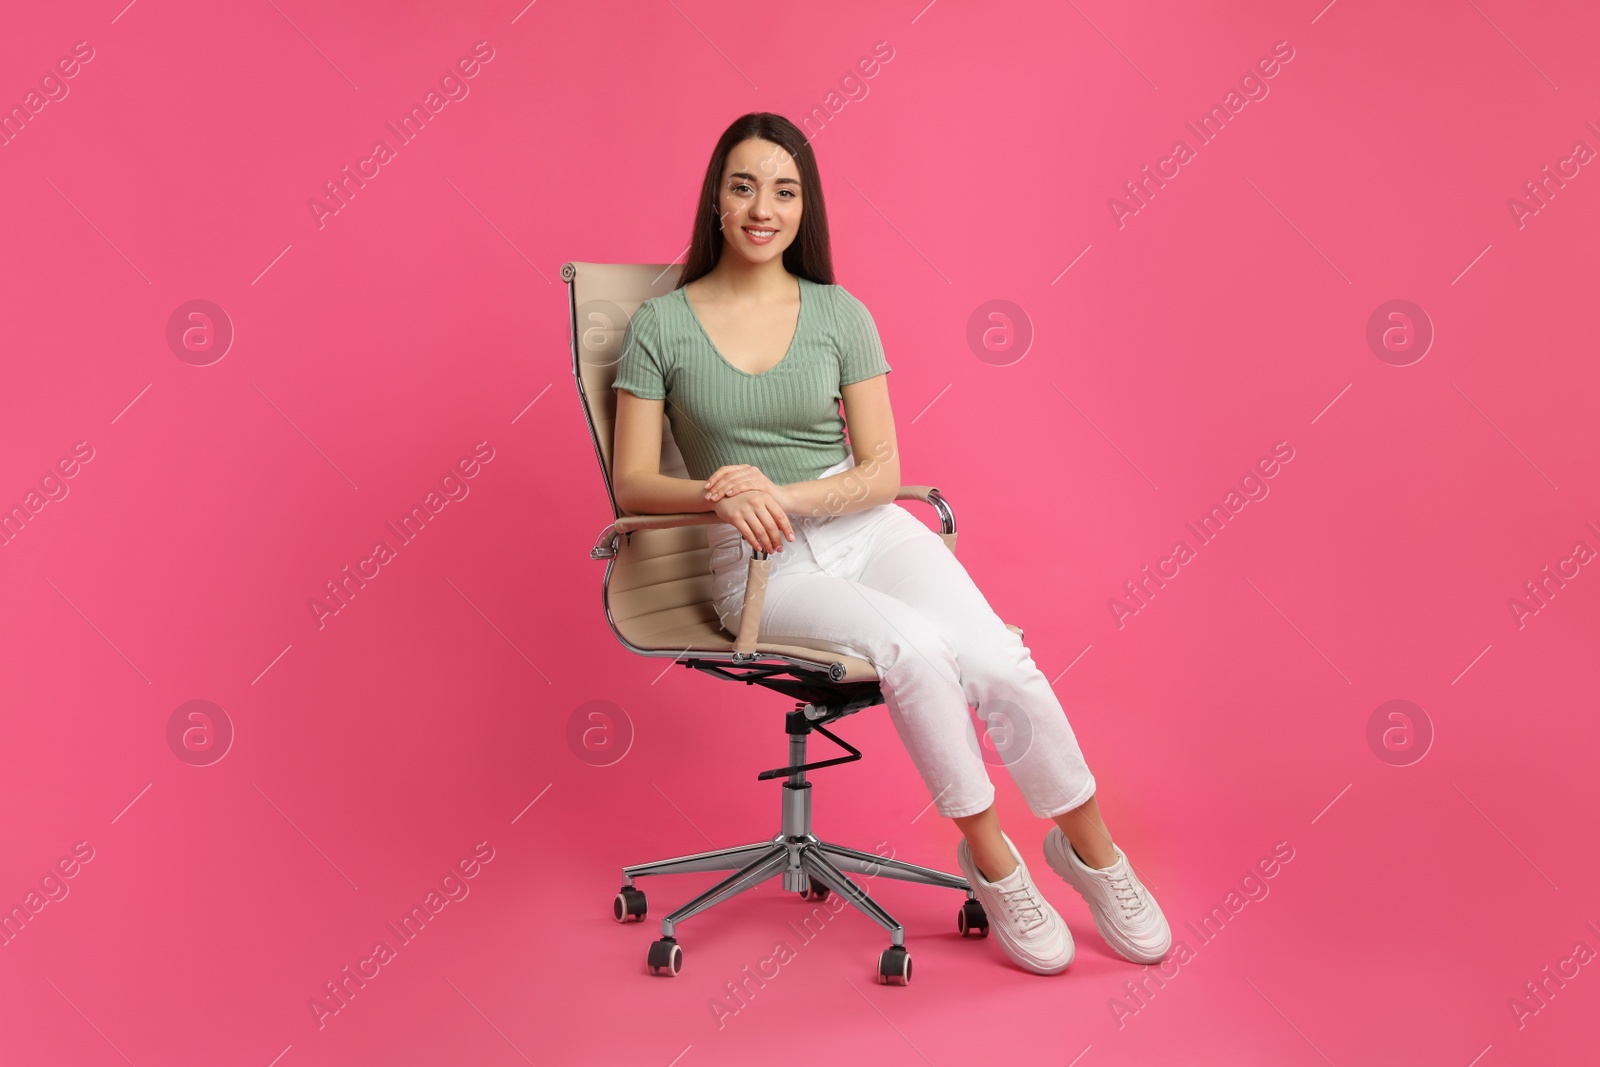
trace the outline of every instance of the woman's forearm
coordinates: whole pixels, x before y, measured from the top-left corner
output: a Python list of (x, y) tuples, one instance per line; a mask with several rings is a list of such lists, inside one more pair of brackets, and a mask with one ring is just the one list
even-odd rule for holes
[(780, 488), (781, 502), (788, 514), (812, 516), (836, 516), (862, 510), (895, 500), (901, 487), (898, 457), (888, 460), (876, 459), (824, 478), (793, 483)]
[(715, 502), (705, 499), (703, 481), (669, 476), (653, 472), (636, 472), (619, 478), (614, 488), (618, 506), (624, 511), (634, 514), (669, 514), (707, 512), (715, 510)]
[[(886, 446), (865, 463), (830, 476), (776, 487), (779, 502), (787, 514), (811, 516), (838, 516), (896, 500), (901, 484), (898, 457)], [(618, 476), (613, 487), (618, 506), (631, 514), (667, 514), (715, 511), (717, 502), (705, 499), (704, 481), (674, 477), (652, 472), (641, 471)]]

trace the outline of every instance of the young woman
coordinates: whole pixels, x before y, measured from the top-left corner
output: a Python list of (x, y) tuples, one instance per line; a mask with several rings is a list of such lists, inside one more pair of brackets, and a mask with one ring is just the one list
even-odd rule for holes
[[(1072, 937), (997, 821), (994, 794), (968, 708), (974, 704), (991, 724), (1003, 713), (1010, 735), (1003, 759), (1034, 814), (1055, 823), (1043, 842), (1046, 861), (1087, 901), (1099, 931), (1117, 953), (1137, 963), (1158, 963), (1170, 950), (1170, 929), (1158, 906), (1106, 829), (1094, 797), (1095, 783), (1060, 704), (1020, 638), (1006, 627), (941, 538), (898, 504), (900, 466), (881, 339), (866, 307), (833, 279), (825, 203), (813, 151), (800, 130), (779, 115), (753, 112), (735, 121), (720, 137), (706, 171), (685, 270), (673, 292), (645, 301), (628, 324), (617, 378), (614, 486), (618, 505), (632, 513), (715, 512), (724, 522), (709, 528), (715, 605), (731, 634), (742, 611), (745, 547), (774, 554), (759, 628), (764, 640), (828, 649), (870, 660), (878, 671), (888, 713), (940, 811), (963, 832), (956, 855), (1007, 955), (1029, 972), (1059, 974), (1074, 957)], [(659, 474), (662, 417), (668, 417), (692, 481)]]

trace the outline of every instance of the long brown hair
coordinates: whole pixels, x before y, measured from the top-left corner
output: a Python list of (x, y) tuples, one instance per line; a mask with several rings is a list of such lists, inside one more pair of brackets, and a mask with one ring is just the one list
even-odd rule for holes
[(783, 253), (783, 263), (788, 272), (820, 284), (834, 284), (826, 210), (819, 172), (811, 146), (800, 129), (783, 116), (768, 112), (747, 113), (734, 121), (719, 138), (706, 169), (685, 266), (676, 287), (680, 288), (711, 272), (717, 265), (725, 244), (721, 223), (719, 191), (727, 158), (734, 146), (753, 137), (780, 145), (794, 160), (801, 177), (802, 214), (798, 234)]

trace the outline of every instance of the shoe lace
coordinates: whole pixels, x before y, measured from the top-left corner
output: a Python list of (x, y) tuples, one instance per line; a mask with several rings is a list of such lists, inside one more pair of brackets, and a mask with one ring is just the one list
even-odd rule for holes
[(1025, 885), (1016, 889), (1000, 891), (1000, 896), (1015, 917), (1022, 923), (1024, 932), (1030, 931), (1045, 921), (1043, 906), (1035, 895), (1031, 886)]
[(1113, 894), (1119, 905), (1130, 917), (1136, 917), (1146, 909), (1146, 901), (1142, 891), (1142, 886), (1133, 878), (1131, 870), (1109, 876), (1108, 880), (1112, 888)]

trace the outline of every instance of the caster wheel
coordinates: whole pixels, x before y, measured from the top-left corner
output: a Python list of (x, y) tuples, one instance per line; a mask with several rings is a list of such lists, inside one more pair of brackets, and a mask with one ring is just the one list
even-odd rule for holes
[(808, 889), (798, 893), (803, 899), (809, 901), (824, 901), (829, 897), (831, 890), (827, 885), (816, 881), (811, 881)]
[(963, 937), (983, 938), (987, 936), (989, 927), (987, 916), (980, 902), (975, 899), (966, 900), (958, 913), (957, 928)]
[(682, 950), (674, 938), (664, 937), (650, 944), (647, 961), (650, 973), (658, 975), (676, 976), (681, 972), (683, 955)]
[(613, 917), (620, 923), (641, 922), (647, 911), (646, 897), (643, 892), (631, 886), (624, 886), (613, 900)]
[(907, 985), (911, 979), (912, 963), (908, 952), (903, 946), (892, 946), (881, 953), (878, 969), (879, 983), (903, 986)]

